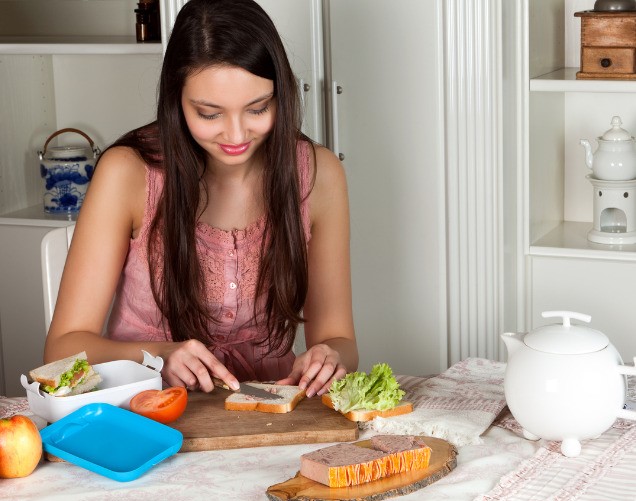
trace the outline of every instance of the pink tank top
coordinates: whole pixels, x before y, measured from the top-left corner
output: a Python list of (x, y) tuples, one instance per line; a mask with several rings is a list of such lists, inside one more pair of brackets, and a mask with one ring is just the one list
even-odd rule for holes
[[(208, 304), (221, 324), (210, 324), (212, 339), (209, 348), (220, 361), (241, 381), (252, 380), (267, 381), (285, 378), (291, 370), (295, 355), (291, 352), (281, 357), (267, 353), (267, 347), (258, 343), (268, 336), (261, 323), (257, 327), (254, 317), (255, 292), (259, 266), (260, 250), (265, 221), (263, 217), (241, 230), (224, 231), (199, 222), (196, 228), (196, 240), (205, 282)], [(108, 324), (107, 335), (112, 339), (126, 341), (160, 341), (171, 340), (169, 329), (162, 326), (162, 317), (151, 291), (146, 249), (149, 229), (163, 185), (162, 171), (146, 167), (146, 200), (142, 226), (137, 237), (131, 240), (128, 254), (120, 280)], [(310, 187), (310, 144), (302, 140), (298, 145), (298, 164), (302, 202), (301, 213), (306, 239), (310, 239), (310, 221), (307, 197)]]

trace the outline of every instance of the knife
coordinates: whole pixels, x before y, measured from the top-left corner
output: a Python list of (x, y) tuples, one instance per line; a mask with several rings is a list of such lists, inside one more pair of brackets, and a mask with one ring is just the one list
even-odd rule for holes
[(239, 390), (233, 390), (223, 381), (215, 377), (212, 377), (215, 386), (243, 394), (248, 395), (259, 398), (266, 399), (281, 399), (285, 397), (253, 386), (248, 383), (239, 382)]

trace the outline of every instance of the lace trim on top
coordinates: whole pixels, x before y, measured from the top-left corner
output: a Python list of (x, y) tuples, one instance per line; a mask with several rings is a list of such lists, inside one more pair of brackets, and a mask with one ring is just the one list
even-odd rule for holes
[(204, 269), (204, 274), (206, 293), (209, 301), (216, 304), (223, 303), (229, 281), (236, 284), (237, 292), (239, 301), (247, 301), (255, 297), (261, 252), (261, 242), (263, 237), (265, 225), (265, 218), (261, 217), (245, 229), (227, 231), (212, 227), (205, 223), (199, 222), (196, 229), (197, 249), (201, 265)]

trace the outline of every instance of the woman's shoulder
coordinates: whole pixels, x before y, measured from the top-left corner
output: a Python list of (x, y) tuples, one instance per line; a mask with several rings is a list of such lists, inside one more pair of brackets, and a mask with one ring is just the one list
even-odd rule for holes
[(101, 198), (105, 204), (117, 204), (121, 209), (130, 211), (135, 228), (140, 224), (145, 205), (146, 181), (146, 164), (137, 152), (132, 148), (124, 146), (116, 146), (108, 149), (102, 154), (96, 167), (89, 192), (93, 191), (93, 197)]
[(334, 207), (334, 205), (347, 200), (347, 184), (345, 171), (341, 162), (335, 154), (330, 150), (322, 145), (314, 144), (315, 155), (311, 155), (311, 161), (313, 177), (313, 184), (310, 195), (311, 219), (315, 222), (320, 215)]
[(298, 143), (298, 149), (300, 157), (299, 164), (307, 170), (311, 179), (318, 175), (322, 177), (336, 176), (340, 177), (344, 175), (344, 169), (338, 157), (330, 150), (324, 146), (307, 139), (301, 139)]
[(315, 182), (316, 186), (325, 185), (329, 186), (332, 182), (337, 184), (346, 183), (344, 167), (338, 157), (330, 150), (322, 145), (314, 144), (314, 148), (315, 154), (312, 162), (315, 178)]
[(135, 192), (140, 188), (144, 189), (146, 182), (146, 164), (139, 154), (132, 148), (124, 146), (117, 146), (108, 149), (101, 155), (95, 171), (96, 180), (102, 183), (113, 183), (121, 188), (128, 186)]
[(116, 175), (118, 174), (123, 176), (130, 175), (134, 176), (145, 171), (146, 164), (136, 150), (127, 146), (113, 146), (101, 154), (98, 164), (98, 168), (106, 167), (110, 175)]

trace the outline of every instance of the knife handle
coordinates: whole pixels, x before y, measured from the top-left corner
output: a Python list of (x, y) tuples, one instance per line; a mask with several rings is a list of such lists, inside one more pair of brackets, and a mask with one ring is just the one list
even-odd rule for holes
[(221, 388), (228, 390), (231, 390), (229, 386), (222, 380), (216, 377), (212, 376), (212, 380), (215, 386)]

